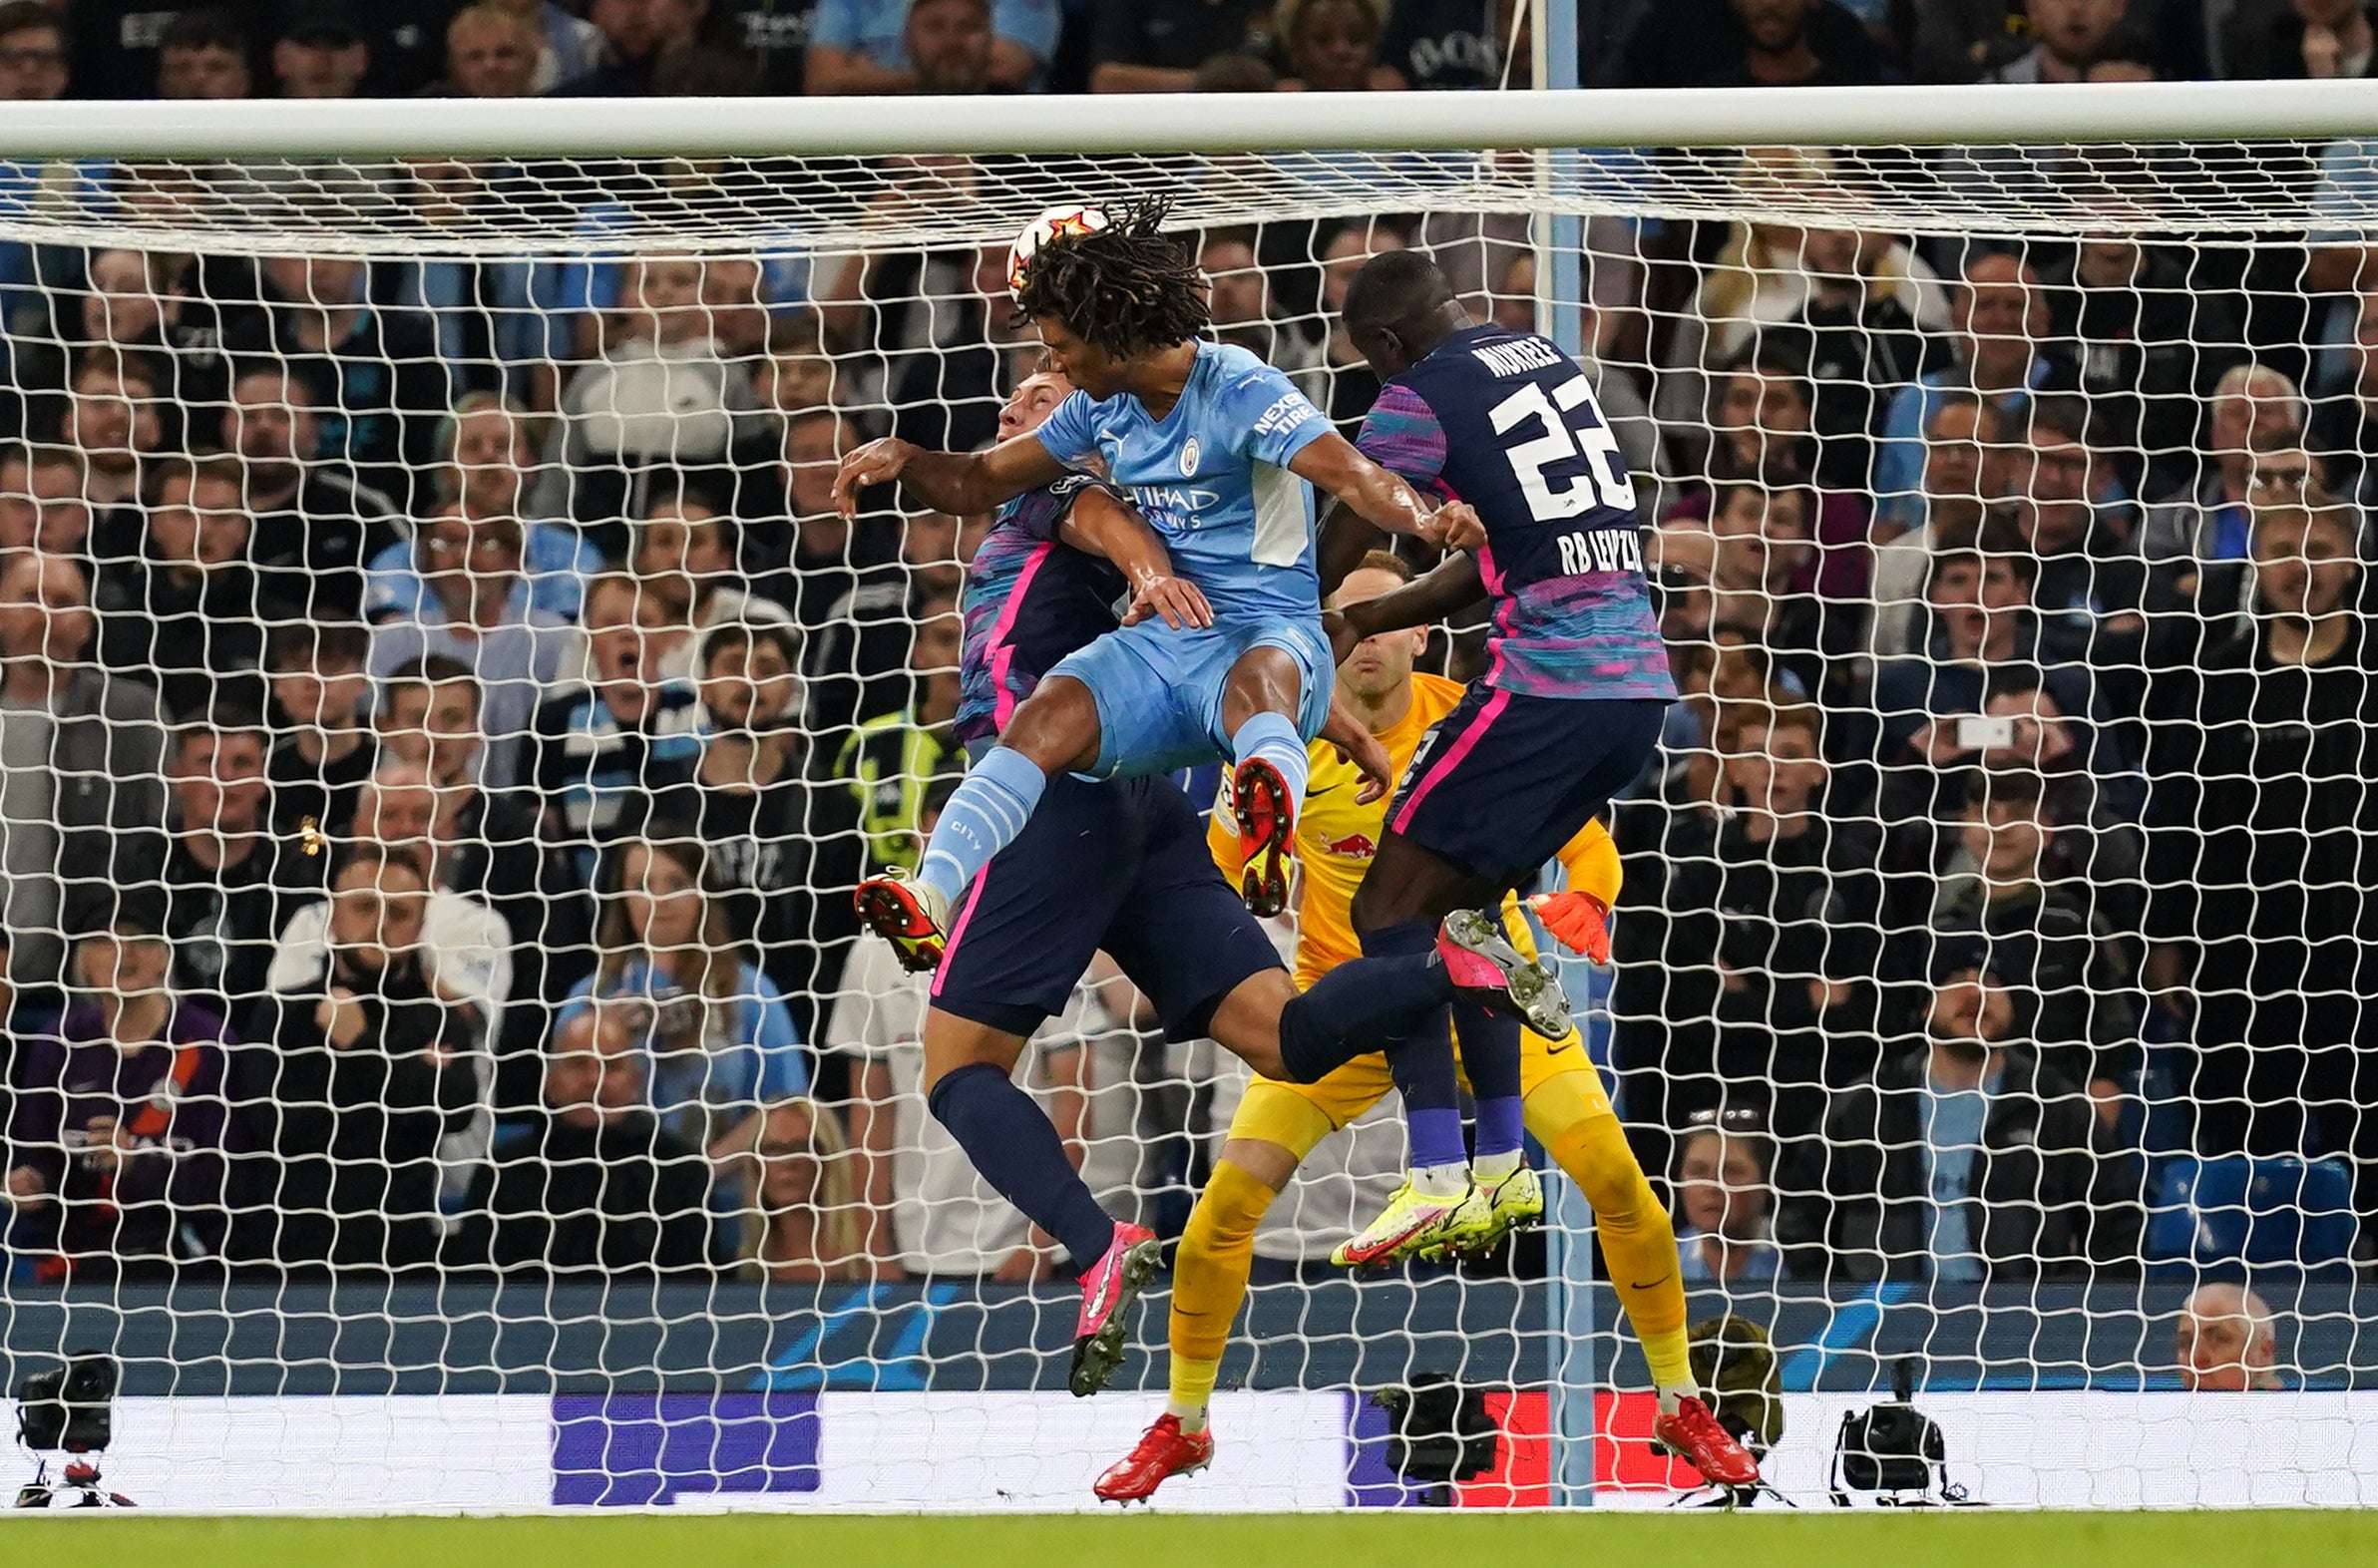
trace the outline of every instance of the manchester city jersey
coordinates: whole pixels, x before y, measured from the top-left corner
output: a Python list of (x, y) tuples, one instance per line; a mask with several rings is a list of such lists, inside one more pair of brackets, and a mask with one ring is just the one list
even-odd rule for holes
[(1197, 361), (1173, 410), (1158, 420), (1130, 393), (1095, 403), (1079, 391), (1063, 402), (1035, 432), (1056, 460), (1078, 467), (1094, 456), (1163, 539), (1179, 574), (1198, 586), (1223, 620), (1319, 616), (1312, 489), (1287, 467), (1299, 452), (1331, 429), (1327, 418), (1279, 371), (1245, 349), (1200, 340)]

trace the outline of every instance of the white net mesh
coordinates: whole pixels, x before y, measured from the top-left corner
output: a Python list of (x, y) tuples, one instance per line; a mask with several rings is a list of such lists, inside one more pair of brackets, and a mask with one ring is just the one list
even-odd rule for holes
[[(1160, 1406), (1167, 1296), (1151, 1297), (1118, 1388), (1087, 1404), (1060, 1393), (1075, 1302), (1052, 1248), (979, 1182), (923, 1098), (922, 987), (856, 928), (849, 891), (869, 869), (913, 863), (935, 781), (954, 775), (955, 596), (986, 520), (828, 504), (836, 458), (869, 435), (976, 448), (1038, 348), (1003, 297), (1007, 239), (1051, 200), (1168, 195), (1213, 283), (1218, 331), (1282, 366), (1350, 433), (1378, 390), (1334, 316), (1352, 270), (1379, 247), (1427, 246), (1478, 316), (1533, 327), (1556, 240), (1583, 260), (1584, 358), (1633, 476), (1681, 687), (1659, 765), (1609, 817), (1624, 863), (1615, 978), (1571, 972), (1637, 1154), (1678, 1221), (1695, 1322), (1732, 1309), (1773, 1334), (1785, 1422), (1770, 1470), (1787, 1495), (1820, 1495), (1837, 1418), (1912, 1357), (1962, 1474), (1993, 1502), (2369, 1502), (2368, 1460), (2328, 1440), (2373, 1365), (2357, 1305), (2378, 876), (2363, 501), (2378, 382), (2355, 282), (2377, 181), (2366, 145), (2196, 142), (2133, 147), (724, 160), (471, 160), (32, 165), (0, 215), (8, 381), (0, 494), (0, 847), (14, 1008), (8, 1067), (6, 1347), (13, 1366), (107, 1345), (127, 1368), (113, 1482), (148, 1503), (355, 1509), (664, 1502), (719, 1493), (817, 1507), (1072, 1507)], [(1223, 1457), (1185, 1504), (1307, 1508), (1410, 1502), (1369, 1391), (1440, 1372), (1480, 1390), (1502, 1438), (1465, 1504), (1666, 1500), (1682, 1475), (1646, 1449), (1653, 1396), (1572, 1188), (1547, 1239), (1481, 1265), (1350, 1285), (1323, 1260), (1386, 1197), (1403, 1150), (1390, 1103), (1321, 1149), (1255, 1232), (1255, 1285), (1215, 1404)], [(1167, 1045), (1126, 980), (1096, 973), (1019, 1067), (1111, 1212), (1178, 1236), (1247, 1079), (1211, 1044)], [(1438, 631), (1421, 668), (1474, 674), (1482, 616)]]

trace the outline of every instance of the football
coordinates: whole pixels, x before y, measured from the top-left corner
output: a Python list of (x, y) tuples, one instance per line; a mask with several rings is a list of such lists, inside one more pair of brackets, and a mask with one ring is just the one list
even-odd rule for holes
[(1007, 278), (1011, 291), (1020, 291), (1028, 265), (1041, 246), (1058, 237), (1097, 233), (1110, 225), (1107, 215), (1098, 206), (1077, 204), (1050, 207), (1034, 217), (1017, 236), (1010, 249)]

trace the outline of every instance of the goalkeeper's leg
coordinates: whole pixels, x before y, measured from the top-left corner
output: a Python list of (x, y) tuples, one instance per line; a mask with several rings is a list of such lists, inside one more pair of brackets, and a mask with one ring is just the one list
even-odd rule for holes
[(1530, 1039), (1529, 1084), (1524, 1103), (1527, 1128), (1582, 1191), (1594, 1210), (1598, 1237), (1614, 1286), (1654, 1376), (1660, 1406), (1655, 1441), (1693, 1463), (1710, 1481), (1730, 1485), (1753, 1485), (1759, 1476), (1755, 1459), (1715, 1419), (1703, 1400), (1690, 1366), (1678, 1245), (1670, 1217), (1661, 1207), (1626, 1138), (1600, 1078), (1573, 1035), (1553, 1051)]
[(1334, 1130), (1379, 1100), (1389, 1083), (1384, 1062), (1375, 1056), (1350, 1064), (1317, 1085), (1297, 1086), (1259, 1079), (1249, 1085), (1211, 1177), (1192, 1211), (1175, 1260), (1169, 1331), (1171, 1365), (1168, 1404), (1131, 1452), (1099, 1477), (1094, 1489), (1103, 1501), (1144, 1501), (1166, 1478), (1205, 1467), (1214, 1452), (1208, 1408), (1230, 1332), (1248, 1291), (1256, 1227), (1306, 1155)]

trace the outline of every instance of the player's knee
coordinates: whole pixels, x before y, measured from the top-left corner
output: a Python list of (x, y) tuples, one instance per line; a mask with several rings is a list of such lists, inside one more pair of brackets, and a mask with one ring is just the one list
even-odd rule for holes
[(1278, 1191), (1228, 1159), (1218, 1161), (1191, 1214), (1183, 1235), (1183, 1251), (1210, 1257), (1233, 1253), (1249, 1245)]
[(1068, 678), (1050, 678), (1018, 707), (999, 738), (1001, 746), (1019, 753), (1047, 773), (1088, 766), (1095, 761), (1100, 741), (1100, 726), (1095, 699), (1084, 684)]
[(1296, 718), (1302, 707), (1302, 677), (1296, 661), (1283, 649), (1268, 646), (1251, 649), (1234, 664), (1225, 685), (1223, 713), (1226, 728), (1233, 731), (1258, 712), (1273, 712)]

